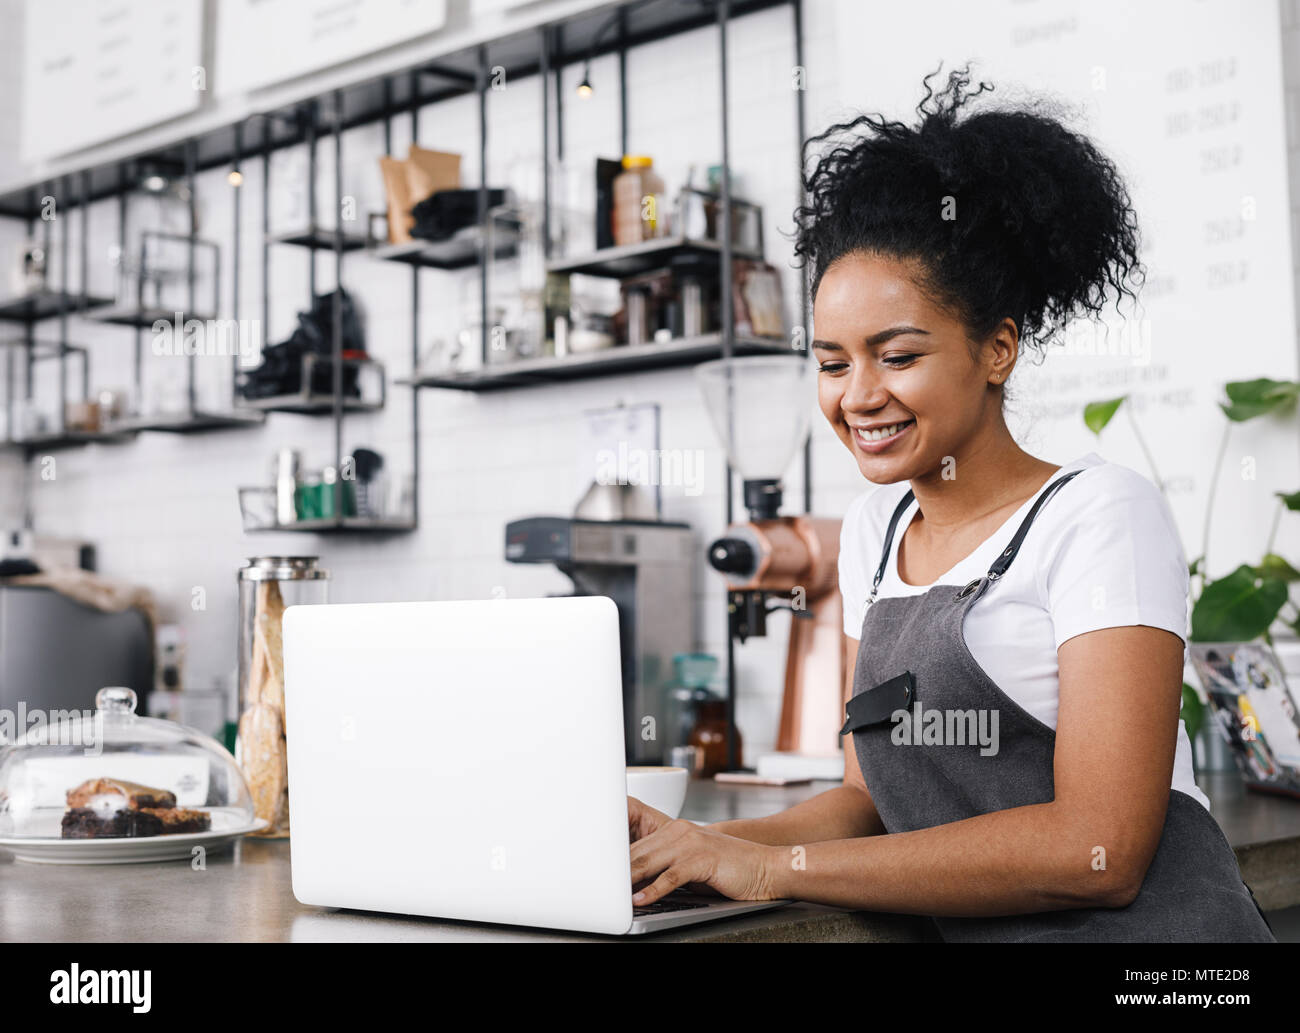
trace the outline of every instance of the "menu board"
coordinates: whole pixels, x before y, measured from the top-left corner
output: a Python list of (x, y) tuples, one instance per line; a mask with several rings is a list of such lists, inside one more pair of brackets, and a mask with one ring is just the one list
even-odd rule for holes
[(244, 92), (301, 76), (389, 46), (407, 42), (440, 29), (446, 23), (446, 0), (223, 0), (217, 7), (216, 88), (220, 94)]
[[(840, 5), (845, 24), (837, 24), (839, 86), (835, 108), (819, 114), (811, 132), (862, 109), (913, 122), (925, 75), (943, 62), (940, 86), (950, 70), (971, 61), (974, 79), (993, 82), (995, 91), (972, 103), (971, 110), (1041, 97), (1063, 104), (1066, 117), (1115, 161), (1130, 190), (1138, 218), (1147, 277), (1137, 308), (1126, 304), (1121, 319), (1112, 308), (1102, 326), (1079, 320), (1042, 363), (1023, 356), (1011, 379), (1007, 421), (1023, 448), (1057, 463), (1094, 450), (1155, 480), (1143, 442), (1163, 482), (1190, 559), (1198, 554), (1210, 477), (1225, 421), (1217, 406), (1225, 381), (1298, 375), (1280, 25), (1277, 4), (1206, 0), (1169, 5), (1100, 0), (1064, 5), (1022, 0), (940, 1), (927, 5)], [(1235, 429), (1217, 490), (1210, 557), (1216, 576), (1248, 553), (1258, 559), (1275, 506), (1272, 489), (1294, 490), (1299, 474), (1292, 437), (1249, 426)], [(1085, 403), (1128, 395), (1130, 400), (1098, 439), (1082, 422)], [(1239, 472), (1247, 453), (1258, 460), (1259, 480), (1251, 483)]]
[(31, 163), (80, 149), (185, 114), (199, 106), (206, 83), (202, 65), (202, 0), (26, 0), (24, 11), (24, 37), (20, 147), (22, 162)]

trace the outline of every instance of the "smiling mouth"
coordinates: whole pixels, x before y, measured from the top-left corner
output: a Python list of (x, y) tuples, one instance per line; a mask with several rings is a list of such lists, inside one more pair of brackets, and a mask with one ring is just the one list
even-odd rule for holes
[(865, 432), (855, 428), (850, 428), (855, 441), (862, 450), (871, 453), (880, 452), (890, 447), (904, 436), (915, 423), (915, 419), (899, 422), (890, 426), (873, 431)]

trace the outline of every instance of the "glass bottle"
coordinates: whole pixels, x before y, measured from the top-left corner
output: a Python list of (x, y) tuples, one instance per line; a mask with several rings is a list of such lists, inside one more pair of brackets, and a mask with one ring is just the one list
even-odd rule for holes
[[(701, 759), (699, 773), (701, 777), (708, 778), (721, 771), (729, 770), (727, 741), (728, 729), (725, 700), (711, 693), (708, 698), (698, 702), (696, 706), (697, 719), (689, 737), (689, 744), (700, 749)], [(735, 731), (735, 768), (743, 768), (743, 740), (737, 727)]]

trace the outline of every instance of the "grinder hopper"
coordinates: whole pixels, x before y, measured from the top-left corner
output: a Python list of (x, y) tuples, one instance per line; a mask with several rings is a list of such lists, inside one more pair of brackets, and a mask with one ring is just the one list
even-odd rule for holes
[(816, 370), (809, 358), (795, 355), (722, 359), (695, 368), (714, 427), (733, 467), (741, 473), (749, 521), (734, 524), (708, 548), (710, 565), (727, 576), (729, 632), (742, 643), (751, 635), (766, 635), (766, 616), (775, 609), (789, 609), (792, 617), (780, 726), (777, 737), (777, 750), (824, 757), (838, 753), (846, 662), (837, 572), (840, 520), (801, 515), (781, 517), (782, 477), (805, 438), (815, 402)]

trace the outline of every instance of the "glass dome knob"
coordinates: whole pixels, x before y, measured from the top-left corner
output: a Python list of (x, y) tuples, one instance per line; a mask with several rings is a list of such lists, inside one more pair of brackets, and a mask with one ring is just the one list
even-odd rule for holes
[(119, 714), (131, 714), (135, 712), (138, 700), (135, 692), (129, 687), (114, 686), (102, 688), (97, 693), (95, 699), (97, 709), (104, 712)]

